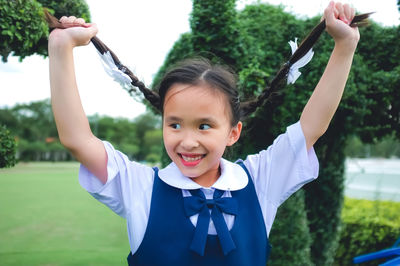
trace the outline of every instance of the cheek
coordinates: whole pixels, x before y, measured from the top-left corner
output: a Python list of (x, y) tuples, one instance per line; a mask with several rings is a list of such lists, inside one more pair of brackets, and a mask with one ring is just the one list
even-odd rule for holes
[(208, 147), (213, 150), (214, 150), (215, 154), (219, 156), (223, 154), (226, 148), (226, 139), (222, 138), (211, 138), (211, 141), (208, 142)]
[(167, 146), (169, 146), (169, 143), (170, 141), (168, 137), (168, 133), (164, 130), (163, 131), (163, 139), (164, 145), (167, 149)]
[(163, 140), (165, 148), (166, 149), (168, 153), (174, 149), (176, 141), (173, 136), (173, 134), (169, 134), (168, 131), (168, 129), (164, 130), (163, 131)]

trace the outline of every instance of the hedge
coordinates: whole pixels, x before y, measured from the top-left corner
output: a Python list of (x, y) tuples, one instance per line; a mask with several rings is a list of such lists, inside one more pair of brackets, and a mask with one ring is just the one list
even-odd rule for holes
[(6, 127), (2, 125), (0, 125), (0, 168), (11, 167), (15, 165), (16, 163), (16, 143), (14, 138)]
[[(354, 265), (352, 261), (354, 257), (392, 247), (394, 243), (400, 236), (400, 202), (378, 201), (351, 199), (346, 198), (344, 204), (342, 215), (342, 225), (339, 245), (335, 259), (335, 265)], [(375, 260), (370, 262), (358, 265), (377, 265), (383, 262), (382, 260)]]
[(74, 15), (78, 17), (83, 17), (86, 21), (90, 21), (90, 16), (88, 4), (83, 0), (15, 0), (11, 1), (7, 0), (0, 0), (0, 56), (2, 61), (7, 62), (8, 55), (18, 56), (21, 61), (26, 57), (36, 53), (45, 57), (48, 55), (47, 46), (48, 26), (44, 19), (43, 6), (57, 17), (64, 15)]

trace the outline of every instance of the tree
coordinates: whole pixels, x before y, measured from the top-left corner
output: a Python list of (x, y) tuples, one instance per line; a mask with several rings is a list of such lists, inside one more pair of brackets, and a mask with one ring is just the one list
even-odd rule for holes
[(0, 124), (0, 168), (11, 167), (15, 165), (16, 161), (15, 157), (16, 151), (16, 144), (15, 140), (11, 137), (9, 130), (4, 126)]
[(82, 17), (89, 21), (90, 17), (88, 6), (84, 0), (64, 0), (60, 1), (48, 0), (16, 0), (14, 1), (0, 0), (0, 53), (3, 62), (7, 62), (7, 58), (11, 53), (22, 60), (26, 57), (35, 53), (40, 55), (47, 56), (47, 38), (49, 30), (47, 24), (44, 19), (43, 8), (45, 7), (57, 17), (64, 15), (74, 15), (78, 17)]
[(49, 160), (65, 160), (71, 158), (65, 149), (61, 145), (58, 139), (58, 135), (51, 110), (50, 100), (48, 99), (27, 104), (18, 104), (11, 108), (0, 109), (0, 120), (8, 127), (10, 134), (16, 136), (18, 147), (16, 154), (20, 160), (26, 161)]
[(190, 25), (192, 32), (192, 43), (194, 51), (199, 54), (206, 53), (204, 55), (214, 61), (222, 60), (224, 64), (235, 65), (241, 57), (241, 47), (238, 45), (240, 36), (238, 31), (235, 6), (235, 0), (216, 1), (214, 0), (194, 0), (192, 13), (190, 19)]
[[(154, 145), (159, 146), (157, 147), (162, 147), (162, 135), (155, 132), (151, 133), (148, 132), (156, 131), (161, 128), (161, 124), (160, 117), (156, 116), (150, 112), (148, 112), (138, 117), (134, 121), (137, 129), (136, 131), (136, 135), (138, 143), (140, 143), (142, 147), (138, 153), (137, 160), (145, 161), (148, 154), (152, 153), (152, 150), (144, 145), (143, 144), (147, 142), (149, 144), (153, 147), (154, 152)], [(158, 138), (154, 137), (158, 136)]]
[[(281, 47), (285, 45), (291, 30), (300, 31), (296, 25), (297, 21), (294, 16), (284, 13), (282, 9), (277, 8), (267, 5), (248, 7), (247, 12), (237, 14), (234, 5), (234, 1), (194, 1), (191, 19), (191, 32), (181, 36), (174, 46), (156, 77), (155, 84), (168, 66), (188, 55), (201, 55), (215, 62), (228, 63), (234, 69), (242, 69), (238, 76), (241, 77), (240, 84), (253, 84), (240, 92), (244, 95), (251, 97), (259, 92), (266, 83), (268, 77), (272, 75), (282, 62), (285, 55), (276, 52), (257, 43), (263, 37), (274, 45)], [(309, 244), (311, 241), (307, 225), (307, 219), (304, 209), (304, 193), (300, 192), (290, 199), (280, 208), (274, 230), (275, 239), (270, 238), (274, 247), (271, 254), (271, 265), (280, 265), (297, 263), (310, 264), (310, 248)], [(246, 149), (246, 144), (241, 143), (230, 153), (229, 157), (237, 159), (268, 146), (264, 145), (260, 148), (252, 145), (250, 149)], [(271, 142), (278, 134), (262, 131), (263, 139)], [(289, 226), (293, 229), (290, 237), (279, 231)], [(270, 26), (263, 18), (269, 16), (278, 25)], [(260, 68), (260, 60), (267, 60), (266, 68)], [(267, 37), (271, 34), (277, 38), (271, 39)], [(285, 249), (285, 256), (278, 252)], [(278, 28), (285, 24), (287, 28)], [(282, 219), (278, 217), (288, 217), (288, 219)], [(169, 160), (165, 159), (164, 164)], [(249, 19), (251, 16), (254, 20)]]
[[(306, 186), (304, 192), (300, 192), (281, 206), (271, 233), (271, 242), (276, 235), (280, 239), (273, 244), (271, 265), (294, 265), (303, 264), (328, 265), (332, 264), (338, 241), (338, 229), (340, 225), (340, 215), (343, 199), (344, 147), (348, 138), (359, 135), (364, 142), (369, 142), (393, 135), (400, 139), (400, 109), (399, 105), (400, 69), (399, 65), (400, 49), (396, 42), (399, 38), (399, 28), (393, 27), (384, 28), (374, 23), (369, 27), (361, 29), (361, 38), (342, 101), (328, 130), (315, 146), (320, 163), (320, 174), (318, 179)], [(319, 21), (319, 17), (302, 20), (284, 12), (282, 8), (264, 4), (250, 5), (236, 15), (232, 7), (232, 0), (223, 5), (218, 1), (205, 1), (204, 5), (195, 1), (191, 21), (191, 32), (183, 35), (175, 44), (157, 76), (159, 78), (168, 66), (185, 56), (200, 54), (213, 60), (232, 64), (233, 68), (239, 70), (239, 83), (241, 87), (241, 94), (246, 97), (257, 95), (290, 55), (288, 41), (306, 35)], [(323, 34), (314, 48), (315, 54), (313, 60), (302, 70), (303, 74), (296, 84), (287, 86), (278, 93), (246, 121), (245, 132), (233, 151), (234, 159), (266, 148), (278, 134), (284, 131), (285, 127), (298, 119), (307, 100), (322, 74), (333, 47), (333, 41), (327, 34)], [(237, 28), (234, 32), (235, 37), (228, 47), (232, 52), (227, 55), (222, 52), (230, 38), (227, 34), (230, 24)], [(284, 256), (274, 255), (274, 250), (284, 250), (296, 256)], [(287, 225), (301, 225), (293, 234), (288, 235)], [(287, 219), (294, 210), (307, 215), (293, 215), (300, 220), (295, 221)], [(286, 250), (296, 246), (297, 241), (302, 241), (299, 246), (303, 251)], [(208, 10), (215, 10), (212, 16), (206, 16)], [(231, 15), (231, 19), (226, 19), (224, 12)], [(221, 56), (220, 60), (215, 60), (215, 55)], [(307, 212), (301, 211), (303, 205)]]
[[(0, 55), (3, 62), (7, 62), (8, 55), (12, 54), (22, 60), (26, 57), (35, 53), (47, 57), (47, 46), (48, 26), (44, 19), (43, 7), (47, 8), (50, 12), (59, 17), (62, 15), (74, 15), (78, 17), (82, 17), (89, 21), (90, 17), (88, 6), (84, 0), (64, 0), (60, 1), (48, 0), (15, 0), (11, 1), (5, 0), (0, 0)], [(10, 148), (10, 150), (3, 150), (10, 156), (15, 153), (9, 143), (3, 142), (9, 139), (6, 135), (8, 131), (2, 130), (3, 138), (0, 139), (0, 146), (4, 149)], [(10, 162), (14, 160), (8, 159)]]

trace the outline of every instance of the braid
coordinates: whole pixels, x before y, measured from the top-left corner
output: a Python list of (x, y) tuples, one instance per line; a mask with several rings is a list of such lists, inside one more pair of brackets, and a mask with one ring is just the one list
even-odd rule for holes
[[(146, 87), (144, 83), (139, 80), (133, 73), (130, 69), (123, 65), (113, 51), (106, 46), (99, 38), (95, 36), (91, 40), (96, 49), (103, 55), (104, 53), (109, 52), (114, 62), (118, 69), (128, 76), (131, 80), (131, 84), (139, 89), (143, 94), (146, 100), (148, 100), (152, 106), (154, 106), (157, 110), (161, 110), (160, 107), (160, 98), (158, 94), (154, 91)], [(45, 18), (48, 24), (51, 29), (58, 28), (65, 28), (54, 16), (49, 13), (47, 9), (44, 9)], [(132, 88), (127, 91), (131, 94), (136, 91)]]
[[(147, 88), (127, 67), (123, 65), (115, 54), (101, 41), (96, 36), (91, 39), (91, 41), (99, 52), (103, 55), (104, 53), (109, 52), (117, 68), (125, 74), (131, 79), (131, 84), (140, 90), (153, 107), (162, 112), (162, 102), (166, 92), (171, 85), (175, 82), (185, 82), (189, 84), (194, 83), (200, 79), (204, 79), (207, 76), (206, 80), (212, 84), (214, 84), (223, 89), (231, 97), (231, 106), (234, 114), (239, 113), (240, 118), (245, 118), (254, 112), (265, 102), (270, 99), (273, 94), (278, 91), (278, 86), (283, 79), (287, 77), (291, 66), (304, 56), (314, 45), (326, 27), (325, 20), (322, 20), (310, 33), (302, 42), (298, 48), (290, 58), (281, 68), (272, 80), (269, 86), (264, 89), (256, 99), (240, 103), (240, 107), (237, 95), (228, 88), (233, 87), (223, 81), (235, 80), (229, 71), (218, 68), (212, 68), (208, 62), (196, 60), (184, 62), (183, 66), (177, 68), (168, 73), (164, 78), (159, 89), (159, 93)], [(350, 25), (354, 27), (364, 26), (368, 24), (367, 19), (372, 13), (367, 13), (355, 16)], [(58, 28), (64, 28), (60, 22), (45, 9), (44, 10), (45, 18), (51, 29)], [(131, 95), (135, 90), (132, 88), (128, 90)], [(240, 120), (235, 114), (234, 122)], [(221, 81), (219, 77), (223, 77)], [(205, 70), (212, 70), (210, 72)]]
[[(258, 107), (259, 107), (270, 98), (273, 93), (277, 92), (279, 83), (288, 75), (291, 66), (299, 60), (312, 48), (323, 32), (326, 26), (325, 21), (326, 20), (322, 20), (309, 34), (302, 42), (294, 53), (290, 58), (281, 68), (277, 73), (271, 82), (269, 86), (265, 88), (262, 92), (256, 99), (244, 102), (241, 103), (241, 117), (244, 118), (256, 111)], [(368, 25), (367, 19), (372, 13), (366, 13), (355, 16), (350, 25), (351, 27), (359, 27)]]
[[(152, 106), (159, 110), (160, 110), (160, 98), (158, 94), (154, 91), (146, 87), (144, 83), (139, 80), (133, 73), (130, 69), (123, 65), (113, 51), (106, 46), (99, 38), (95, 36), (91, 40), (91, 41), (99, 52), (102, 54), (109, 52), (117, 68), (125, 74), (128, 75), (131, 80), (131, 84), (139, 89), (143, 94), (146, 100), (148, 100)], [(135, 91), (132, 87), (128, 92), (131, 94)]]

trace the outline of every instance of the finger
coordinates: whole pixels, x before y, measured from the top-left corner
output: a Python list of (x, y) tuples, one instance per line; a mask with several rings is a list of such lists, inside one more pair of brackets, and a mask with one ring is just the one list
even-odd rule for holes
[(355, 16), (355, 12), (356, 14), (355, 8), (351, 8), (351, 13), (350, 22), (353, 21), (353, 20)]
[(338, 14), (337, 18), (342, 19), (344, 15), (343, 5), (339, 2), (337, 2), (336, 4), (335, 2), (335, 7), (338, 12)]
[(66, 23), (70, 24), (74, 24), (74, 22), (76, 19), (76, 17), (75, 16), (71, 16), (66, 19)]
[(91, 37), (95, 36), (97, 34), (98, 30), (97, 24), (93, 23), (86, 23), (82, 25), (83, 27), (87, 28)]
[(324, 17), (326, 21), (326, 23), (332, 23), (335, 19), (336, 18), (335, 11), (335, 5), (334, 1), (331, 1), (328, 6), (325, 10), (324, 13)]
[(348, 25), (351, 21), (352, 19), (351, 15), (352, 17), (352, 9), (349, 4), (344, 4), (343, 6), (344, 12), (345, 18), (346, 16), (347, 23)]
[(82, 25), (83, 24), (85, 24), (85, 20), (82, 18), (77, 18), (74, 22), (74, 23)]
[(66, 16), (62, 16), (59, 20), (61, 23), (65, 23), (67, 19), (67, 17)]
[(339, 11), (337, 10), (335, 6), (334, 7), (334, 17), (337, 18), (339, 17)]
[(342, 21), (347, 24), (349, 23), (345, 15), (344, 8), (342, 4), (342, 3), (339, 2), (335, 4), (336, 9), (338, 10), (339, 14), (338, 18)]

